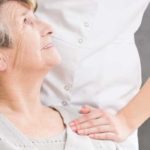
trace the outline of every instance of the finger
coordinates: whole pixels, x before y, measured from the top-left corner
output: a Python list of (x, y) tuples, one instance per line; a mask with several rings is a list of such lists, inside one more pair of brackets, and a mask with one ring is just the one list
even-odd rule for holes
[(87, 105), (84, 105), (83, 108), (82, 106), (80, 111), (81, 113), (90, 112), (93, 110), (95, 110), (104, 111), (100, 108), (98, 108)]
[(89, 135), (90, 138), (98, 140), (109, 140), (118, 141), (117, 134), (110, 132), (108, 132), (106, 133), (92, 134)]
[(70, 123), (71, 126), (75, 126), (81, 123), (87, 122), (87, 121), (99, 118), (102, 116), (102, 113), (98, 111), (94, 111), (96, 112), (93, 112), (86, 114), (83, 115), (79, 118), (75, 120)]
[(82, 114), (86, 114), (91, 112), (91, 109), (86, 107), (87, 106), (83, 106), (82, 108), (81, 106), (80, 113)]
[(88, 120), (88, 121), (76, 124), (76, 130), (79, 130), (91, 128), (95, 127), (109, 124), (108, 120), (104, 118), (101, 117), (97, 119)]
[(111, 132), (115, 132), (114, 128), (110, 125), (102, 125), (104, 126), (99, 126), (95, 127), (82, 130), (77, 130), (77, 133), (81, 135), (97, 134), (102, 133)]
[(97, 108), (87, 105), (83, 105), (85, 106), (81, 107), (80, 113), (84, 113), (83, 114), (91, 112), (91, 111), (96, 109)]

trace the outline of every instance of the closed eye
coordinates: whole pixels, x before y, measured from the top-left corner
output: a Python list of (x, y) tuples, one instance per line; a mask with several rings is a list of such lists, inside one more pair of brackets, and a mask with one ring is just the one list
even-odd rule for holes
[(23, 21), (25, 25), (26, 24), (29, 25), (33, 25), (33, 21), (30, 19), (25, 17)]
[(23, 22), (25, 23), (23, 24), (27, 24), (28, 22), (27, 18), (24, 18)]

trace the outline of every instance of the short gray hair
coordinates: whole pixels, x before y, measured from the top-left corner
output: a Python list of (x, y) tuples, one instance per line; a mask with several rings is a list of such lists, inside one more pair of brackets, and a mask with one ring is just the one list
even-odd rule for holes
[(0, 48), (8, 48), (12, 47), (12, 42), (10, 34), (8, 29), (6, 25), (4, 25), (4, 24), (1, 20), (0, 23)]

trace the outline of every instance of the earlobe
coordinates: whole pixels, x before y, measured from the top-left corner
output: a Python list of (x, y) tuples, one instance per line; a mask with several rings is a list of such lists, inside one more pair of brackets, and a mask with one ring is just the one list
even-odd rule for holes
[(2, 55), (0, 53), (0, 72), (5, 71), (7, 69), (7, 65), (6, 58)]

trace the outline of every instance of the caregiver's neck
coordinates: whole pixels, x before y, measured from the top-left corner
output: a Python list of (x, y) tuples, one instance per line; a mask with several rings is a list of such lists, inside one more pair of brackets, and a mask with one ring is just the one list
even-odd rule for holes
[(0, 112), (6, 111), (6, 113), (12, 113), (14, 112), (23, 114), (27, 116), (35, 115), (43, 109), (43, 106), (40, 101), (40, 90), (43, 78), (43, 77), (38, 75), (38, 72), (37, 74), (23, 73), (25, 74), (15, 73), (4, 73), (4, 74), (0, 76)]

